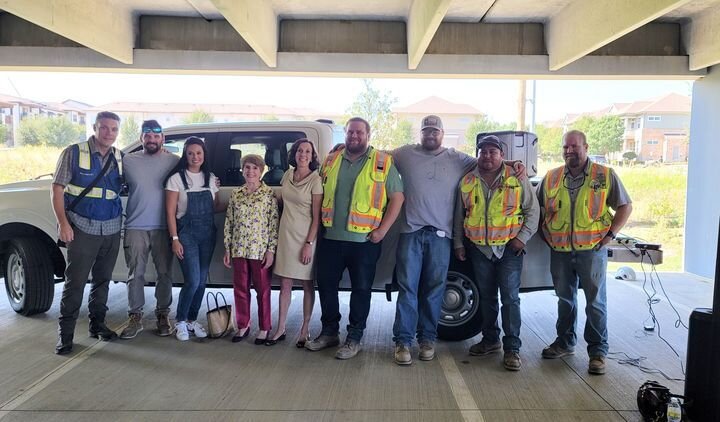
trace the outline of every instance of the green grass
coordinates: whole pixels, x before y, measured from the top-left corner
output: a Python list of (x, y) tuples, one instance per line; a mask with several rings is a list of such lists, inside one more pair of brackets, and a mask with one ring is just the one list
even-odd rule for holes
[(32, 179), (38, 176), (54, 172), (57, 160), (63, 148), (39, 146), (22, 147), (5, 149), (0, 150), (0, 184), (8, 183)]

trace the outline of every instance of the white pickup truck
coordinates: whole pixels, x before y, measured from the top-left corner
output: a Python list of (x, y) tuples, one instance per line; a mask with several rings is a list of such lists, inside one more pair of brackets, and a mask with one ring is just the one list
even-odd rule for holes
[[(8, 299), (14, 310), (25, 316), (48, 311), (53, 300), (55, 283), (63, 280), (65, 267), (65, 250), (56, 245), (57, 231), (50, 201), (51, 180), (44, 179), (0, 185), (0, 274), (4, 277)], [(213, 173), (221, 179), (221, 200), (227, 201), (232, 190), (244, 182), (240, 166), (240, 156), (250, 153), (264, 155), (267, 166), (263, 179), (269, 186), (278, 186), (284, 172), (288, 167), (287, 153), (294, 140), (305, 137), (314, 143), (320, 157), (325, 157), (334, 145), (344, 141), (343, 129), (329, 122), (302, 122), (287, 122), (214, 123), (171, 127), (165, 130), (167, 150), (180, 153), (185, 138), (195, 136), (205, 139), (208, 149), (207, 161)], [(451, 340), (465, 339), (476, 335), (480, 329), (480, 318), (478, 292), (469, 263), (452, 260), (448, 274), (439, 331), (440, 338)], [(552, 288), (549, 270), (549, 250), (536, 235), (529, 243), (523, 269), (522, 286), (523, 291)], [(395, 226), (383, 242), (383, 251), (378, 264), (373, 291), (386, 292), (389, 299), (393, 280), (398, 232)], [(232, 273), (222, 265), (222, 233), (219, 233), (216, 251), (210, 271), (208, 286), (232, 287)], [(113, 275), (114, 281), (126, 281), (127, 272), (124, 256), (120, 252)], [(182, 283), (182, 276), (176, 264), (172, 277), (178, 285)], [(219, 214), (216, 221), (218, 230), (222, 231), (224, 216)], [(126, 148), (126, 153), (138, 150), (142, 147), (137, 143)], [(349, 289), (349, 280), (346, 273), (340, 289)], [(147, 280), (152, 280), (155, 274), (148, 274)], [(153, 265), (147, 271), (154, 271)]]

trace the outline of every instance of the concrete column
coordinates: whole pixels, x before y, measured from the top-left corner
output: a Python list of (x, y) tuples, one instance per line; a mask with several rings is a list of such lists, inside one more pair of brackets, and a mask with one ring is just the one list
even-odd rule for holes
[(720, 177), (718, 170), (718, 159), (720, 159), (720, 143), (716, 141), (720, 135), (720, 122), (717, 118), (717, 112), (720, 108), (720, 66), (713, 66), (705, 78), (698, 80), (693, 87), (689, 151), (684, 267), (685, 271), (709, 278), (714, 277), (718, 234), (718, 225), (720, 217), (720, 195), (717, 194)]
[(21, 141), (19, 135), (20, 118), (21, 108), (20, 104), (14, 104), (12, 108), (12, 133), (13, 147), (21, 146)]

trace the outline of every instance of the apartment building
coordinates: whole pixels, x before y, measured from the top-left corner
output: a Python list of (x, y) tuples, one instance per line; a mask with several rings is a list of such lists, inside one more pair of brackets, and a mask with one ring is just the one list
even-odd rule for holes
[(24, 98), (12, 96), (4, 94), (0, 94), (0, 125), (6, 126), (6, 134), (5, 145), (10, 147), (19, 145), (19, 129), (21, 121), (31, 118), (43, 116), (48, 117), (63, 116), (73, 123), (79, 124), (85, 126), (86, 122), (86, 110), (92, 106), (72, 100), (66, 100), (61, 103), (45, 102), (40, 102)]

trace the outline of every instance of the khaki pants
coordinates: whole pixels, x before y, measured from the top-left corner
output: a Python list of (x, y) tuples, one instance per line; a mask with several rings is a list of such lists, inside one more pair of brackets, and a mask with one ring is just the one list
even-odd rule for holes
[(168, 233), (166, 229), (152, 230), (146, 230), (126, 229), (124, 239), (124, 252), (127, 265), (129, 270), (127, 283), (128, 303), (128, 313), (142, 313), (145, 302), (144, 287), (146, 283), (145, 275), (148, 259), (151, 253), (157, 275), (155, 292), (156, 304), (156, 312), (168, 312), (172, 301), (172, 282), (171, 278), (172, 252)]

